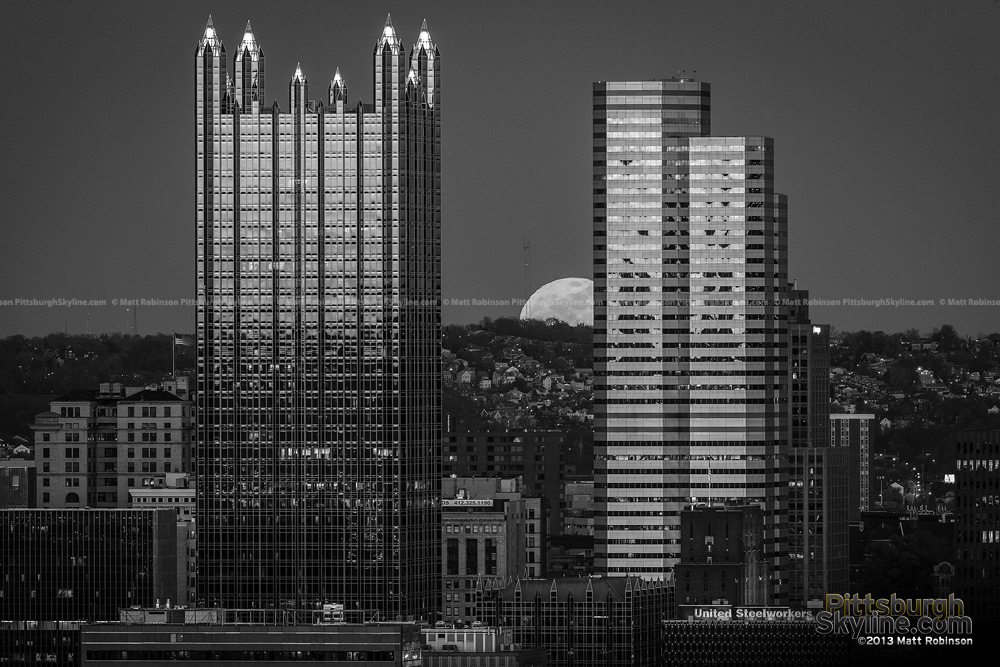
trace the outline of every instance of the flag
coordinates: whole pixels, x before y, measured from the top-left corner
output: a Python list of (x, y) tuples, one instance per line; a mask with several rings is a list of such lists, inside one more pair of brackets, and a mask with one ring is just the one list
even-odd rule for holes
[(193, 336), (187, 335), (181, 335), (174, 333), (174, 345), (187, 346), (192, 346), (194, 342)]

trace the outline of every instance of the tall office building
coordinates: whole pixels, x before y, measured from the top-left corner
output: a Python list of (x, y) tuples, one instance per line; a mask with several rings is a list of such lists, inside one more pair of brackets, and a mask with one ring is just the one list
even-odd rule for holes
[(593, 102), (594, 133), (595, 447), (595, 569), (613, 575), (663, 576), (678, 561), (680, 509), (693, 501), (761, 505), (764, 512), (764, 554), (771, 563), (773, 600), (781, 600), (781, 581), (786, 555), (787, 477), (785, 457), (788, 441), (786, 199), (773, 188), (773, 140), (762, 136), (724, 137), (710, 136), (710, 85), (681, 76), (647, 82), (595, 82)]
[(818, 607), (824, 602), (826, 594), (849, 589), (848, 528), (848, 453), (844, 447), (831, 447), (830, 436), (829, 325), (812, 324), (809, 316), (807, 291), (791, 288), (789, 292), (789, 378), (790, 392), (789, 411), (790, 437), (789, 464), (788, 603), (796, 607)]
[(198, 342), (198, 496), (199, 594), (204, 604), (231, 608), (310, 607), (324, 603), (344, 603), (348, 619), (428, 617), (440, 607), (440, 56), (424, 24), (409, 56), (388, 19), (374, 47), (374, 102), (349, 104), (347, 84), (337, 69), (322, 100), (311, 100), (302, 67), (290, 74), (287, 111), (267, 102), (264, 52), (248, 22), (228, 73), (223, 43), (210, 18), (195, 53)]

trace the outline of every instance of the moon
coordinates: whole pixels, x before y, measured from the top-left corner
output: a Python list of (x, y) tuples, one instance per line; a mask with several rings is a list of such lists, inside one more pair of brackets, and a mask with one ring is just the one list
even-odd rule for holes
[(583, 324), (593, 326), (593, 281), (589, 279), (572, 277), (559, 279), (548, 283), (535, 291), (525, 304), (520, 313), (520, 320), (531, 319), (545, 320), (553, 317), (572, 325)]

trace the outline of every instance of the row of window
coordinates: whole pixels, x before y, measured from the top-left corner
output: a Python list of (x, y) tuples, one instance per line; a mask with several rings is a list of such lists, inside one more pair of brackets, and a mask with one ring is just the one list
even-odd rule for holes
[[(80, 448), (76, 447), (67, 447), (64, 451), (64, 458), (80, 458)], [(141, 451), (141, 458), (157, 458), (157, 447), (144, 448)], [(106, 447), (103, 451), (103, 458), (116, 458), (119, 451), (115, 448)], [(42, 458), (51, 458), (51, 449), (45, 446), (41, 451)], [(164, 458), (170, 458), (172, 450), (169, 446), (162, 449)], [(127, 452), (127, 458), (135, 458), (135, 447), (128, 447)], [(170, 440), (169, 436), (166, 440)], [(164, 434), (168, 436), (171, 434)]]
[[(158, 417), (156, 416), (169, 417), (174, 416), (174, 411), (173, 406), (165, 406), (158, 410), (157, 406), (140, 406), (141, 417)], [(60, 417), (77, 417), (85, 416), (82, 412), (82, 408), (77, 406), (61, 406), (60, 411)], [(116, 410), (109, 411), (105, 410), (98, 410), (98, 416), (109, 416), (113, 417), (117, 414)], [(136, 416), (136, 406), (126, 406), (127, 416), (132, 417)], [(181, 416), (184, 416), (184, 411), (182, 407), (177, 413)], [(78, 428), (79, 424), (72, 425), (64, 425)]]
[(445, 527), (445, 533), (495, 533), (499, 532), (499, 524), (485, 525), (475, 525), (455, 526), (448, 524)]

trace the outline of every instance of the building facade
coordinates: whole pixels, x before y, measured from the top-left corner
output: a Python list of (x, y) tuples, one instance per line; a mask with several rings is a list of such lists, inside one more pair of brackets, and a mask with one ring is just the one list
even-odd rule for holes
[(526, 496), (520, 478), (485, 478), (445, 478), (442, 485), (443, 558), (442, 562), (443, 584), (443, 621), (450, 624), (460, 620), (469, 623), (476, 621), (476, 590), (481, 577), (510, 578), (529, 575), (530, 570), (538, 571), (545, 534), (538, 532), (542, 525), (542, 499)]
[(220, 661), (224, 664), (284, 666), (301, 665), (303, 661), (327, 664), (350, 664), (362, 662), (373, 667), (419, 667), (423, 665), (419, 626), (404, 624), (376, 623), (362, 625), (323, 623), (319, 610), (313, 617), (300, 617), (294, 625), (284, 610), (235, 610), (221, 609), (199, 610), (133, 609), (124, 611), (119, 622), (85, 625), (80, 630), (82, 660), (79, 664), (85, 667), (116, 667), (122, 665), (160, 665), (177, 661), (189, 664), (209, 664)]
[(373, 52), (374, 96), (372, 103), (349, 103), (347, 85), (338, 69), (321, 101), (310, 100), (307, 80), (300, 66), (291, 76), (286, 110), (266, 101), (265, 54), (248, 22), (228, 72), (226, 50), (210, 19), (195, 53), (196, 186), (198, 331), (198, 495), (199, 595), (205, 604), (227, 607), (304, 607), (337, 602), (358, 618), (420, 618), (439, 609), (440, 550), (440, 56), (424, 24), (409, 55), (388, 20)]
[(846, 448), (830, 446), (830, 325), (812, 323), (809, 316), (808, 291), (793, 288), (789, 292), (789, 384), (790, 390), (789, 413), (790, 435), (789, 464), (789, 532), (788, 603), (796, 608), (819, 607), (827, 594), (849, 589), (848, 493), (848, 457)]
[(691, 605), (729, 604), (762, 606), (767, 604), (770, 583), (769, 564), (764, 558), (763, 547), (764, 528), (762, 511), (759, 506), (724, 507), (696, 506), (681, 512), (681, 560), (675, 567), (675, 601), (678, 606)]
[(492, 627), (470, 628), (421, 628), (423, 646), (428, 647), (423, 651), (424, 667), (548, 667), (547, 652), (544, 648), (530, 649), (514, 649), (511, 643), (514, 634), (508, 629)]
[(151, 606), (179, 600), (185, 591), (178, 581), (178, 572), (184, 572), (184, 563), (178, 560), (175, 512), (171, 510), (153, 509), (13, 509), (0, 511), (0, 661), (78, 665), (78, 623), (117, 620), (120, 608), (135, 605)]
[[(512, 429), (497, 431), (459, 430), (447, 432), (443, 455), (443, 472), (445, 476), (472, 477), (478, 475), (508, 477), (519, 476), (523, 479), (526, 495), (541, 497), (544, 503), (544, 533), (548, 536), (561, 534), (564, 505), (563, 484), (569, 461), (565, 434), (557, 430), (528, 429), (524, 430)], [(541, 564), (532, 568), (529, 576), (545, 576), (545, 565)]]
[(775, 602), (781, 599), (786, 556), (788, 414), (788, 360), (786, 199), (773, 188), (774, 148), (771, 138), (710, 136), (710, 85), (684, 77), (638, 82), (599, 82), (594, 84), (594, 246), (595, 572), (657, 577), (667, 575), (679, 558), (680, 510), (693, 501), (762, 505), (765, 525), (764, 549), (773, 566)]
[(823, 603), (826, 594), (848, 589), (850, 578), (848, 487), (849, 469), (847, 450), (839, 447), (802, 447), (792, 449), (789, 457), (791, 473), (790, 492), (789, 562), (789, 590), (788, 603), (796, 608), (817, 607)]
[(129, 490), (129, 506), (138, 509), (172, 509), (176, 512), (177, 561), (185, 565), (177, 567), (178, 595), (185, 591), (184, 595), (175, 600), (176, 605), (195, 606), (198, 600), (196, 587), (197, 559), (197, 534), (195, 522), (195, 490), (186, 476), (170, 475), (166, 486), (151, 488), (134, 488)]
[(574, 579), (534, 579), (503, 582), (486, 581), (483, 587), (480, 614), (487, 626), (497, 626), (510, 631), (512, 645), (521, 648), (546, 648), (549, 653), (548, 665), (555, 667), (621, 667), (660, 666), (664, 664), (662, 620), (669, 617), (672, 605), (671, 589), (662, 581), (651, 581), (634, 577), (588, 578)]
[(35, 460), (17, 459), (0, 460), (0, 509), (23, 508), (33, 508), (36, 504), (36, 467)]
[(104, 383), (96, 390), (75, 390), (50, 402), (50, 412), (38, 414), (33, 425), (37, 478), (36, 495), (38, 508), (129, 508), (129, 488), (163, 488), (171, 476), (193, 472), (192, 404), (167, 391), (155, 388), (127, 388), (118, 383)]
[(849, 469), (848, 474), (848, 493), (849, 511), (848, 518), (851, 523), (861, 522), (861, 513), (871, 510), (870, 498), (872, 485), (871, 472), (872, 451), (874, 446), (873, 440), (877, 431), (875, 414), (830, 414), (830, 442), (831, 446), (844, 448), (847, 452)]
[(961, 431), (957, 438), (955, 489), (956, 545), (955, 573), (953, 583), (955, 595), (965, 600), (967, 613), (979, 622), (1000, 619), (1000, 599), (996, 593), (1000, 588), (1000, 491), (1000, 430), (994, 429)]

